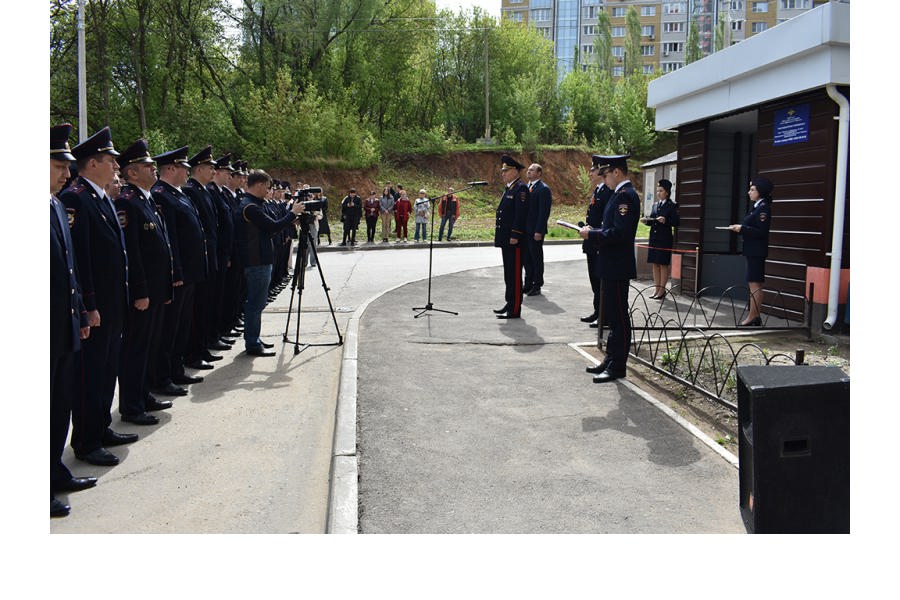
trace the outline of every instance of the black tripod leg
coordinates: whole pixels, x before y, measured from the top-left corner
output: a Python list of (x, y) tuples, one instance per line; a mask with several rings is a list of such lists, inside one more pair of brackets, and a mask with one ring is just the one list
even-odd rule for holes
[(329, 293), (330, 288), (327, 286), (321, 264), (310, 234), (310, 245), (309, 247), (315, 260), (317, 268), (332, 318), (338, 338), (338, 344), (342, 345), (343, 341)]

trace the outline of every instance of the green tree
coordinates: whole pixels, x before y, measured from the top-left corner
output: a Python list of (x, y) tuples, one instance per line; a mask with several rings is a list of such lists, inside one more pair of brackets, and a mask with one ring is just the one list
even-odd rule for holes
[(599, 69), (611, 75), (613, 66), (612, 43), (611, 26), (609, 14), (605, 11), (599, 11), (597, 16), (596, 35), (594, 43), (595, 47), (595, 57), (596, 63)]
[(699, 35), (696, 23), (695, 21), (691, 21), (685, 45), (685, 64), (689, 64), (701, 59), (702, 55), (699, 40)]
[(626, 14), (626, 33), (624, 46), (625, 50), (625, 73), (626, 77), (636, 74), (640, 74), (642, 71), (643, 60), (641, 50), (641, 26), (637, 10), (635, 6), (630, 6)]

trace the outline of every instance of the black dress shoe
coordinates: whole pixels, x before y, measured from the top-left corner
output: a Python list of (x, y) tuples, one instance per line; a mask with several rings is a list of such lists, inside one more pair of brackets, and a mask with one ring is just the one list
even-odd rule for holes
[(617, 379), (625, 377), (625, 373), (618, 373), (611, 371), (608, 368), (601, 373), (593, 378), (593, 383), (603, 383), (613, 381)]
[(137, 441), (139, 438), (138, 434), (128, 433), (118, 433), (108, 428), (103, 435), (102, 442), (104, 446), (115, 446), (129, 444)]
[(493, 310), (494, 314), (500, 314), (508, 312), (509, 308), (509, 306), (505, 304), (502, 308)]
[(738, 325), (743, 326), (761, 326), (761, 317), (757, 316), (759, 317), (757, 317), (751, 321), (745, 323), (741, 323)]
[(223, 357), (219, 355), (214, 355), (208, 352), (207, 352), (203, 355), (202, 360), (207, 362), (210, 363), (218, 361), (223, 359)]
[(235, 342), (236, 344), (236, 339), (224, 336), (220, 337), (218, 340), (224, 344), (229, 346), (229, 349)]
[(528, 297), (529, 296), (534, 296), (541, 295), (541, 288), (540, 286), (536, 286), (531, 288), (531, 290), (527, 292)]
[(607, 369), (608, 365), (608, 361), (602, 361), (599, 365), (588, 367), (586, 367), (586, 372), (592, 374), (601, 374)]
[(591, 328), (598, 328), (599, 326), (598, 321), (595, 321), (589, 324), (590, 329)]
[(88, 453), (80, 454), (76, 452), (76, 458), (88, 463), (100, 466), (116, 466), (119, 462), (119, 458), (104, 448), (100, 447)]
[(510, 314), (506, 313), (508, 314), (500, 314), (495, 316), (499, 319), (516, 319), (521, 318), (519, 314)]
[(261, 344), (263, 347), (264, 348), (271, 349), (269, 348), (274, 348), (274, 344), (268, 343), (267, 343), (263, 341)]
[(218, 340), (209, 345), (209, 349), (218, 351), (229, 350), (231, 346), (222, 342)]
[(196, 361), (186, 362), (185, 366), (193, 369), (204, 370), (210, 370), (214, 368), (214, 366), (203, 360), (194, 360)]
[(151, 412), (170, 409), (173, 405), (171, 401), (161, 401), (152, 396), (145, 399), (145, 412)]
[(68, 516), (70, 512), (70, 506), (55, 498), (51, 498), (50, 503), (50, 516), (55, 518)]
[(587, 323), (591, 323), (597, 320), (599, 314), (595, 312), (590, 315), (580, 318), (581, 322)]
[(155, 425), (159, 423), (159, 418), (146, 412), (133, 415), (121, 415), (121, 421), (132, 423), (138, 425)]
[(70, 477), (69, 479), (55, 482), (51, 485), (52, 492), (75, 492), (91, 488), (95, 486), (97, 482), (97, 479), (93, 477), (83, 477), (79, 478), (75, 477)]
[(159, 387), (153, 390), (156, 394), (167, 396), (179, 397), (187, 395), (188, 391), (184, 388), (180, 387), (174, 383), (169, 383), (165, 386)]
[(263, 357), (271, 357), (276, 355), (276, 352), (272, 351), (260, 347), (258, 348), (248, 348), (245, 353), (250, 356)]
[(204, 378), (201, 376), (196, 376), (185, 374), (180, 375), (176, 375), (172, 377), (172, 381), (176, 384), (181, 385), (193, 384), (203, 382)]

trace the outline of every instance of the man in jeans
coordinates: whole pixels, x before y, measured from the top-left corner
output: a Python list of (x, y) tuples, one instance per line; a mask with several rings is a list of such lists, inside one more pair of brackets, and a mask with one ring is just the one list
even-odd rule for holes
[(292, 204), (288, 213), (277, 219), (273, 219), (264, 208), (264, 199), (272, 185), (272, 179), (265, 171), (254, 169), (249, 172), (246, 193), (242, 199), (240, 209), (241, 217), (237, 224), (236, 232), (239, 250), (243, 260), (247, 289), (244, 311), (244, 337), (246, 353), (252, 356), (274, 356), (275, 352), (266, 349), (260, 337), (261, 327), (261, 314), (266, 302), (275, 252), (271, 236), (295, 221), (297, 216), (305, 210), (301, 203)]

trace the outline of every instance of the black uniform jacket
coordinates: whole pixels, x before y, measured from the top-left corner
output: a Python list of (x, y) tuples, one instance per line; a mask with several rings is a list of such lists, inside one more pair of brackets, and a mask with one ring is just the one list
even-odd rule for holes
[(129, 281), (132, 299), (148, 298), (152, 304), (161, 304), (171, 300), (173, 296), (173, 256), (164, 220), (160, 214), (154, 201), (145, 197), (144, 193), (137, 187), (129, 184), (123, 187), (115, 202), (119, 222), (124, 232), (129, 259)]
[(80, 349), (80, 328), (87, 326), (86, 313), (82, 302), (81, 291), (77, 281), (71, 238), (65, 209), (59, 201), (51, 197), (50, 232), (50, 346), (51, 358), (74, 352)]
[[(593, 228), (598, 229), (602, 226), (603, 216), (609, 198), (613, 195), (613, 191), (602, 183), (594, 189), (591, 200), (586, 213), (585, 224)], [(583, 253), (588, 254), (588, 253), (595, 254), (599, 251), (599, 246), (590, 238), (583, 240), (582, 247)]]
[(202, 223), (197, 210), (185, 194), (162, 180), (158, 180), (151, 190), (153, 199), (157, 204), (164, 218), (173, 256), (173, 280), (189, 284), (205, 281), (207, 276), (206, 246)]
[(529, 194), (528, 186), (519, 179), (515, 179), (505, 190), (496, 211), (494, 247), (505, 247), (510, 246), (510, 239), (520, 240), (525, 237), (526, 222)]
[(600, 278), (622, 280), (636, 278), (636, 265), (634, 244), (636, 231), (640, 215), (640, 200), (631, 183), (627, 182), (614, 193), (606, 204), (601, 227), (590, 232), (589, 238), (599, 246), (600, 250), (596, 264), (597, 274)]
[(207, 273), (211, 274), (218, 270), (218, 257), (217, 253), (218, 233), (217, 213), (211, 193), (202, 185), (191, 177), (182, 189), (194, 205), (198, 212), (203, 227), (203, 231), (206, 242)]
[(550, 215), (552, 203), (552, 193), (550, 188), (539, 179), (532, 187), (529, 193), (528, 206), (526, 221), (526, 233), (530, 239), (536, 232), (545, 236), (547, 232), (547, 223)]
[(76, 270), (81, 287), (83, 303), (87, 311), (99, 310), (102, 319), (106, 316), (118, 315), (124, 320), (128, 303), (127, 255), (117, 217), (109, 201), (99, 196), (93, 187), (83, 177), (78, 177), (71, 186), (61, 193), (60, 200), (65, 205), (75, 254)]
[[(671, 248), (674, 241), (673, 229), (679, 225), (680, 221), (677, 209), (677, 205), (672, 200), (667, 198), (665, 201), (655, 203), (648, 218), (650, 221), (649, 245), (658, 248)], [(661, 216), (665, 218), (665, 224), (659, 223), (656, 219)]]
[(742, 255), (749, 257), (767, 257), (769, 232), (771, 217), (771, 204), (769, 200), (763, 198), (755, 208), (751, 210), (742, 222), (741, 233), (743, 240), (743, 246)]
[(207, 185), (207, 189), (212, 197), (217, 216), (217, 262), (220, 270), (224, 270), (227, 266), (234, 250), (234, 221), (231, 206), (228, 199), (226, 189), (218, 187), (214, 182)]

